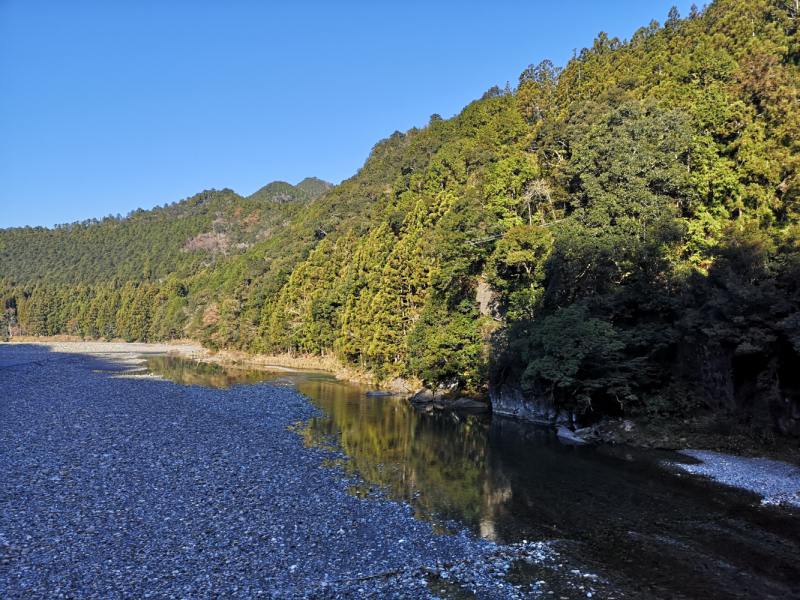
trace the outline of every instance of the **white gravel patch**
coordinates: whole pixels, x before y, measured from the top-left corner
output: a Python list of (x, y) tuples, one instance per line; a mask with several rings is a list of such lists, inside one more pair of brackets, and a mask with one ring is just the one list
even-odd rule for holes
[(721, 483), (754, 492), (762, 496), (762, 505), (788, 505), (800, 508), (800, 469), (788, 463), (762, 458), (744, 458), (706, 450), (685, 450), (681, 453), (703, 461), (698, 465), (671, 463), (671, 465), (691, 473), (707, 476)]

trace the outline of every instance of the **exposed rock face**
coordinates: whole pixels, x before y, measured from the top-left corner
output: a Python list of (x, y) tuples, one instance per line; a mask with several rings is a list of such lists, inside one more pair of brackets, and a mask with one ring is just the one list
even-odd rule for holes
[(500, 309), (496, 294), (487, 281), (479, 281), (476, 294), (476, 300), (479, 306), (479, 311), (482, 316), (489, 315), (496, 319), (500, 318)]
[(434, 400), (437, 402), (446, 402), (453, 399), (457, 396), (460, 385), (458, 378), (454, 378), (449, 381), (439, 384), (434, 394)]
[(459, 396), (459, 383), (457, 379), (438, 385), (434, 391), (428, 388), (422, 388), (415, 394), (409, 398), (410, 402), (419, 408), (423, 406), (462, 410), (466, 410), (474, 412), (483, 412), (490, 408), (489, 404), (478, 399), (469, 397), (463, 397)]
[(397, 377), (388, 380), (384, 383), (384, 387), (391, 392), (397, 394), (404, 394), (413, 393), (415, 388), (410, 381)]
[[(735, 347), (709, 342), (676, 343), (673, 366), (674, 372), (694, 384), (688, 395), (696, 407), (750, 426), (757, 432), (774, 432), (789, 436), (800, 436), (800, 354), (785, 340), (776, 339), (769, 344), (758, 346), (742, 343)], [(573, 415), (553, 404), (547, 395), (524, 391), (520, 383), (520, 375), (524, 367), (515, 356), (507, 356), (490, 377), (489, 390), (493, 412), (539, 423), (573, 425)], [(629, 436), (627, 431), (610, 433), (607, 438), (620, 441)]]
[(708, 405), (717, 408), (723, 407), (732, 413), (736, 410), (734, 398), (734, 386), (731, 359), (730, 353), (719, 347), (712, 347), (707, 345), (683, 347), (681, 354), (687, 354), (686, 350), (689, 349), (689, 360), (694, 359), (697, 368), (699, 368), (704, 399)]
[(696, 346), (687, 344), (680, 349), (681, 358), (692, 363), (699, 372), (700, 385), (705, 405), (713, 411), (729, 415), (743, 422), (753, 423), (761, 422), (765, 428), (773, 427), (783, 435), (800, 436), (800, 357), (788, 343), (778, 340), (762, 347), (742, 344), (735, 348), (706, 344)]
[(230, 245), (230, 240), (228, 235), (224, 233), (207, 232), (198, 235), (184, 241), (181, 252), (194, 252), (200, 250), (206, 250), (215, 256), (221, 254), (225, 256)]
[(501, 375), (489, 381), (489, 393), (492, 405), (492, 411), (497, 414), (512, 416), (529, 421), (542, 424), (572, 424), (572, 414), (558, 408), (547, 398), (539, 397), (526, 393), (522, 390), (517, 377), (513, 375), (505, 376)]

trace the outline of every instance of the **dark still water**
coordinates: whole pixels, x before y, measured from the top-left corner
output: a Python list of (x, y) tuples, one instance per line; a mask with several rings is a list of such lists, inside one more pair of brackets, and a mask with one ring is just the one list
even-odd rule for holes
[(420, 411), (402, 398), (364, 396), (369, 387), (340, 381), (325, 373), (295, 373), (228, 368), (165, 356), (147, 356), (148, 370), (182, 384), (221, 387), (267, 381), (297, 387), (328, 415), (311, 421), (303, 432), (307, 444), (342, 448), (351, 459), (339, 461), (342, 469), (364, 481), (353, 488), (353, 494), (371, 495), (377, 492), (414, 506), (418, 518), (432, 523), (443, 532), (466, 525), (476, 534), (501, 543), (525, 540), (556, 540), (567, 560), (597, 570), (644, 598), (800, 598), (800, 513), (783, 508), (760, 506), (760, 497), (666, 468), (664, 462), (683, 460), (680, 455), (608, 445), (580, 447), (562, 445), (551, 430), (485, 414), (471, 414), (436, 410)]

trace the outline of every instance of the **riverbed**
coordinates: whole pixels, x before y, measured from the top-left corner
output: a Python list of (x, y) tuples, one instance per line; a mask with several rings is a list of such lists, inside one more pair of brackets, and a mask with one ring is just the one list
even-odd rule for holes
[(195, 597), (215, 595), (307, 597), (458, 597), (655, 598), (796, 598), (800, 592), (800, 515), (786, 506), (763, 505), (757, 494), (721, 485), (668, 465), (693, 458), (615, 446), (579, 447), (562, 445), (551, 430), (485, 414), (416, 409), (403, 398), (367, 396), (368, 387), (338, 381), (326, 373), (246, 370), (161, 355), (146, 355), (147, 372), (121, 372), (136, 364), (129, 359), (99, 365), (96, 357), (0, 346), (0, 360), (16, 363), (0, 369), (3, 403), (3, 474), (13, 484), (4, 496), (0, 540), (10, 558), (0, 588), (4, 597), (50, 597), (57, 588), (81, 598), (103, 589), (110, 598), (150, 588)]

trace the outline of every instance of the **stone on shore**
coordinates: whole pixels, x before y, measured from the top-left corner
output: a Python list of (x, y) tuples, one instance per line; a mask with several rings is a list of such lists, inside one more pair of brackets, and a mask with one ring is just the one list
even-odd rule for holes
[(488, 410), (489, 406), (487, 403), (474, 400), (470, 398), (460, 398), (453, 403), (449, 408), (474, 411), (475, 412)]
[(557, 435), (559, 439), (562, 443), (566, 443), (578, 445), (582, 445), (587, 443), (587, 441), (581, 437), (578, 436), (573, 432), (566, 427), (562, 425), (558, 426)]
[(434, 400), (434, 394), (429, 388), (423, 388), (413, 395), (409, 400), (415, 404), (431, 404)]

